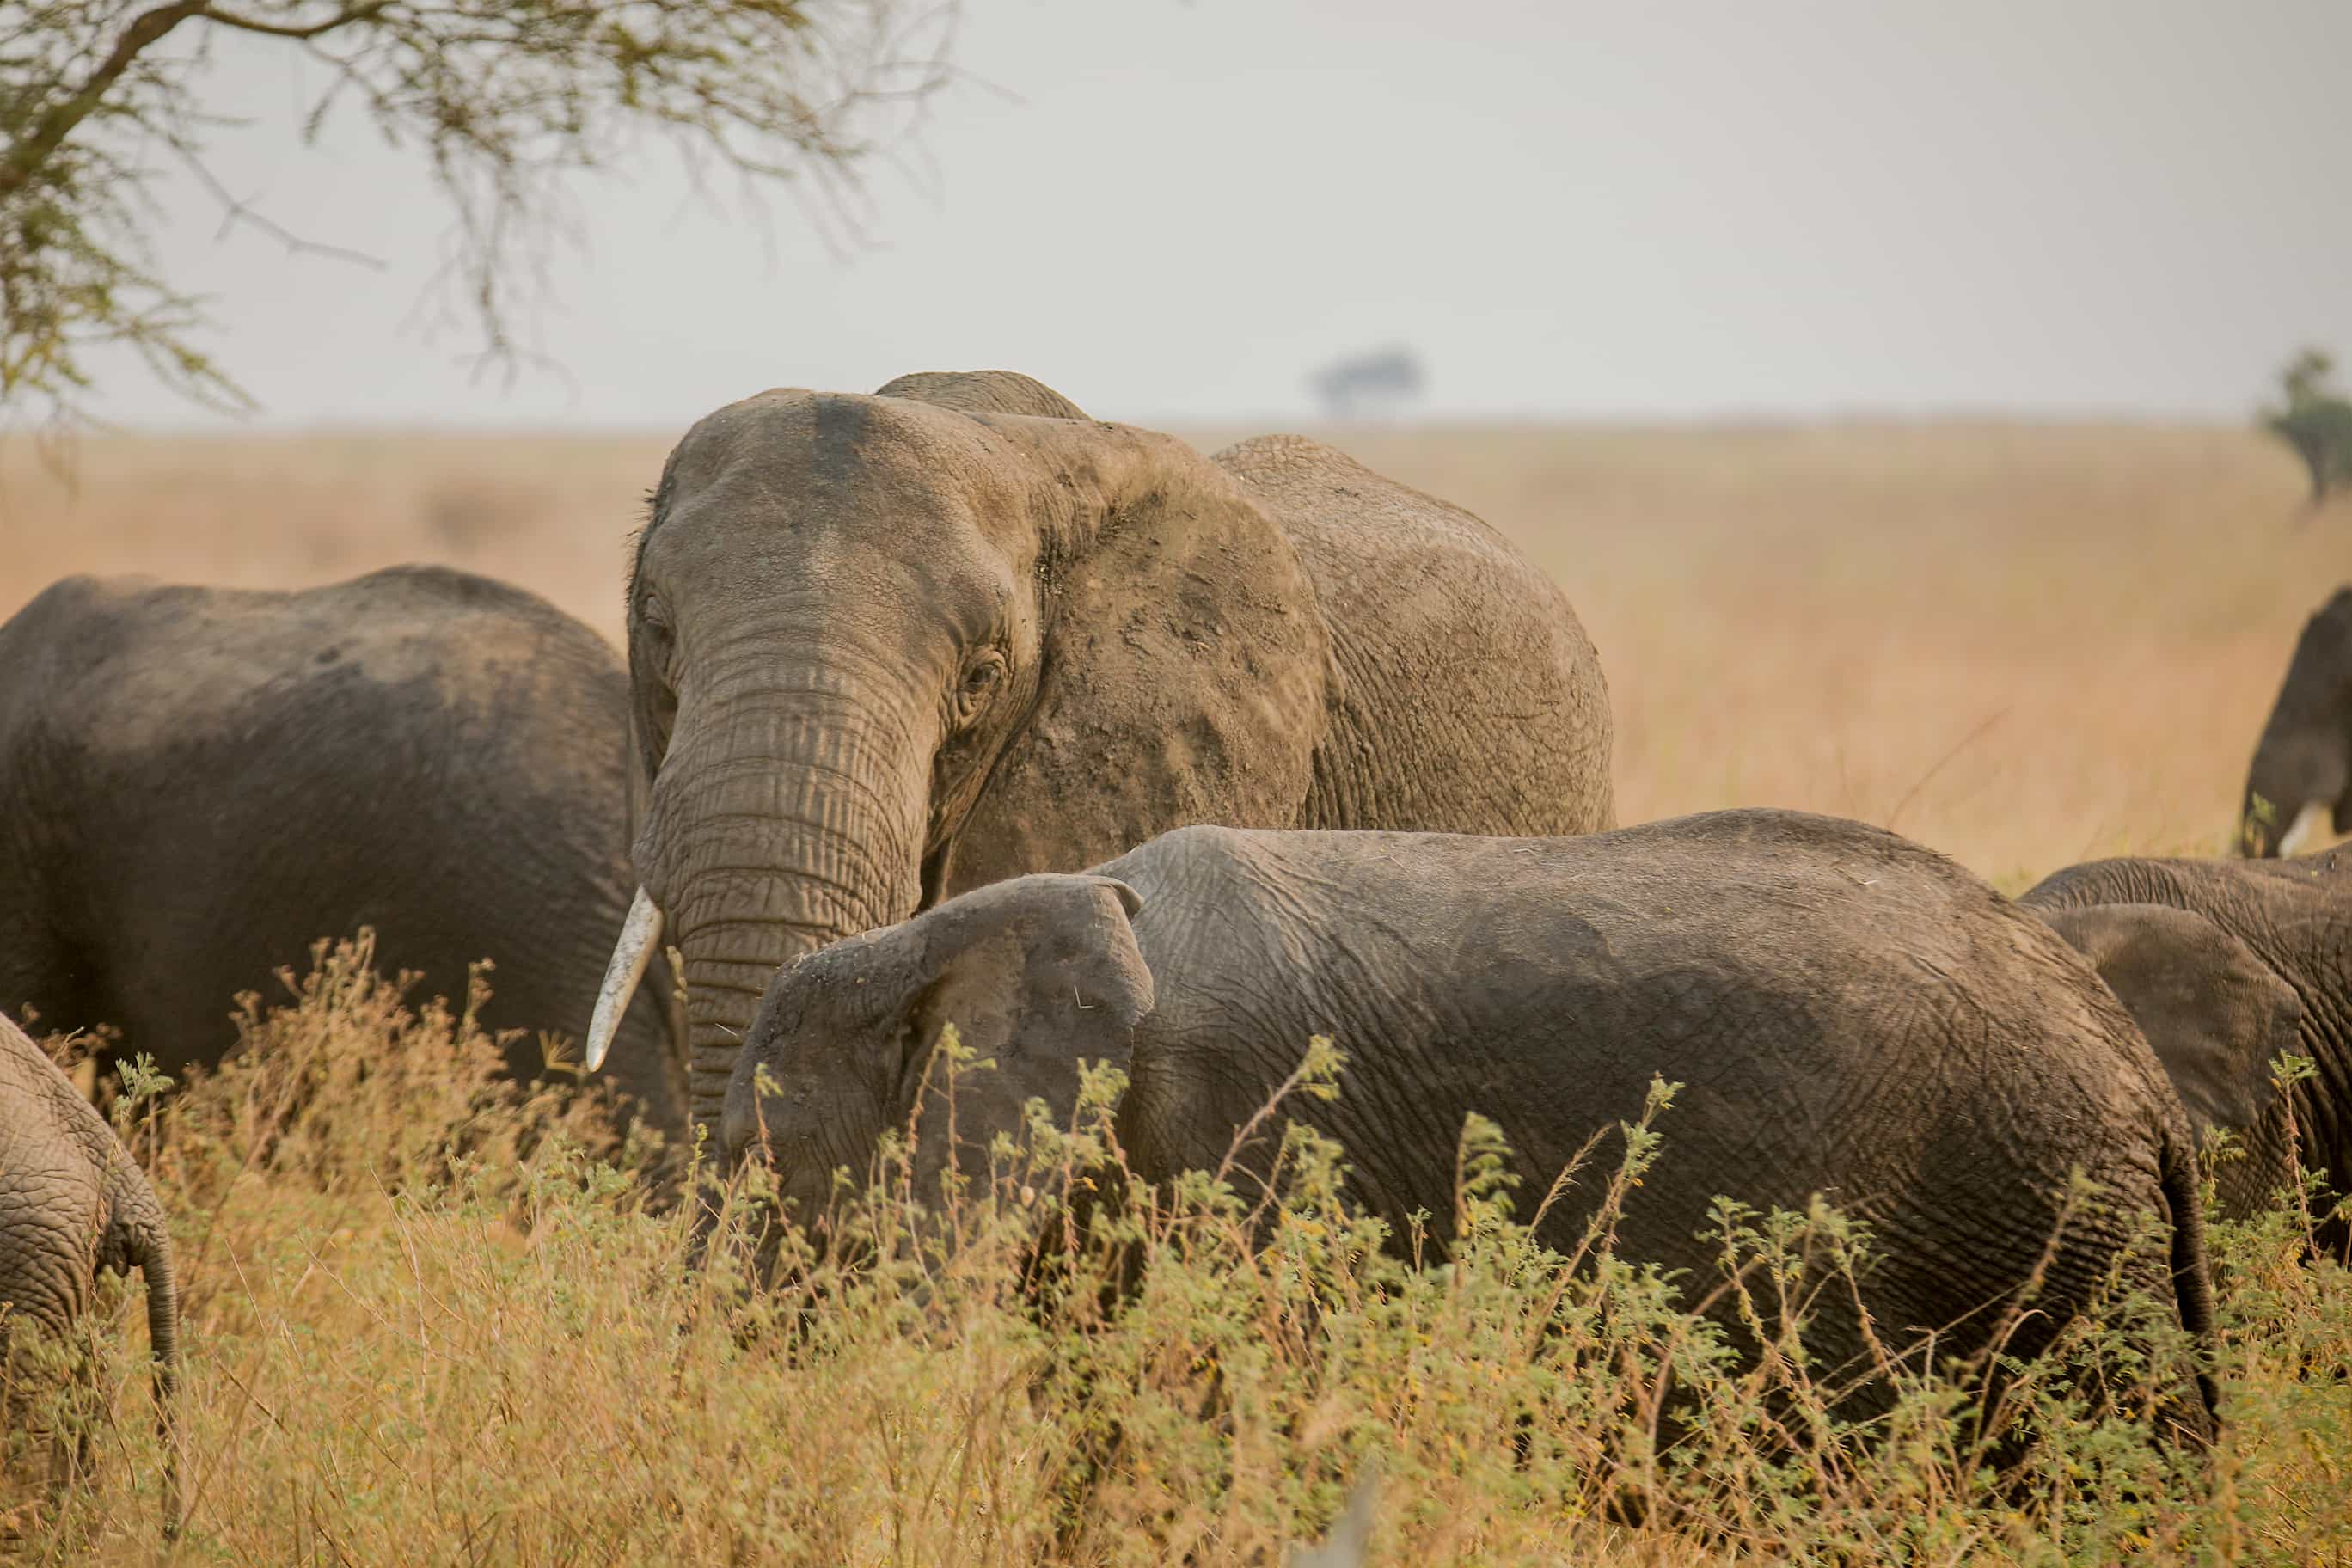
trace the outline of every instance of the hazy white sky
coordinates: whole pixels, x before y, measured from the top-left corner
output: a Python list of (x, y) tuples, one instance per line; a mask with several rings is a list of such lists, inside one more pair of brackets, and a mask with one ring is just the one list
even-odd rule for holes
[[(261, 42), (226, 41), (212, 100), (255, 123), (221, 138), (217, 165), (230, 185), (294, 228), (387, 258), (383, 274), (289, 254), (251, 230), (217, 235), (217, 210), (193, 184), (170, 188), (163, 258), (178, 282), (215, 296), (224, 356), (265, 405), (264, 421), (669, 428), (769, 384), (868, 390), (907, 369), (1005, 366), (1039, 375), (1101, 416), (1139, 420), (1304, 416), (1307, 372), (1336, 354), (1402, 342), (1425, 361), (1430, 414), (1633, 416), (1964, 410), (2242, 416), (2294, 347), (2315, 340), (2352, 353), (2352, 5), (2336, 0), (968, 0), (958, 63), (990, 85), (951, 89), (921, 133), (922, 179), (877, 170), (869, 247), (834, 255), (779, 201), (771, 226), (692, 205), (667, 153), (579, 189), (585, 247), (559, 255), (542, 337), (570, 376), (475, 383), (462, 331), (423, 339), (411, 321), (447, 219), (412, 165), (354, 125), (306, 151), (292, 128), (306, 75)], [(128, 423), (206, 424), (130, 373), (110, 376), (102, 412)]]

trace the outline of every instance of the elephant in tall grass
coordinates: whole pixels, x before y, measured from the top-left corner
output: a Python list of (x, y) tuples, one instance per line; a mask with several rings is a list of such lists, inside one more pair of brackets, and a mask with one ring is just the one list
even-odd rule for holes
[(1185, 823), (1554, 835), (1612, 825), (1608, 695), (1593, 647), (1560, 590), (1481, 521), (1299, 437), (1260, 437), (1206, 458), (1168, 435), (1097, 420), (1029, 377), (991, 372), (905, 375), (869, 396), (776, 389), (723, 408), (694, 426), (667, 458), (637, 550), (627, 609), (640, 798), (634, 853), (641, 887), (608, 975), (604, 1016), (624, 1003), (665, 930), (684, 956), (694, 1118), (712, 1122), (763, 990), (787, 960), (1005, 877), (1087, 866)]
[(2242, 804), (2239, 849), (2249, 858), (2292, 857), (2320, 846), (2327, 834), (2352, 830), (2352, 586), (2342, 587), (2306, 622), (2251, 763)]
[[(2337, 1194), (2352, 1194), (2352, 848), (2277, 862), (2115, 858), (2069, 868), (2044, 879), (2019, 900), (2086, 954), (2140, 1024), (2176, 1086), (2196, 1130), (2231, 1131), (2241, 1143), (2240, 1155), (2219, 1164), (2215, 1179), (2225, 1213), (2241, 1217), (2264, 1206), (2293, 1179), (2294, 1166), (2326, 1173)], [(2321, 1216), (2314, 1239), (2320, 1251), (2343, 1259), (2352, 1244), (2352, 1211), (2340, 1217)], [(2313, 1072), (2277, 1092), (2273, 1062), (2287, 1052), (2308, 1058)]]
[[(0, 1346), (5, 1345), (12, 1319), (62, 1337), (89, 1309), (99, 1272), (140, 1270), (144, 1281), (156, 1395), (165, 1428), (167, 1466), (172, 1462), (174, 1394), (179, 1373), (179, 1305), (168, 1216), (149, 1182), (107, 1123), (31, 1038), (0, 1016)], [(165, 1531), (176, 1528), (176, 1468), (167, 1475)]]
[[(626, 680), (616, 653), (591, 629), (530, 593), (461, 571), (412, 565), (299, 592), (242, 592), (127, 578), (70, 578), (53, 584), (0, 628), (0, 1009), (59, 1030), (110, 1025), (167, 1071), (218, 1058), (237, 1037), (229, 1017), (238, 992), (276, 993), (278, 968), (306, 969), (312, 942), (373, 926), (383, 967), (419, 972), (431, 991), (463, 1000), (470, 963), (493, 962), (485, 1026), (584, 1036), (611, 931), (627, 907)], [(637, 1110), (673, 1136), (683, 1130), (683, 1092), (669, 1010), (650, 988), (621, 1023), (614, 1077)], [(539, 1042), (527, 1031), (509, 1047), (509, 1069), (525, 1079), (541, 1070)]]
[[(1473, 1111), (1500, 1126), (1542, 1242), (1572, 1253), (1608, 1184), (1592, 1174), (1543, 1200), (1587, 1142), (1639, 1117), (1655, 1075), (1685, 1086), (1658, 1127), (1665, 1144), (1617, 1229), (1620, 1256), (1682, 1270), (1697, 1293), (1722, 1279), (1709, 1214), (1716, 1196), (1803, 1214), (1818, 1194), (1871, 1226), (1877, 1259), (1855, 1284), (1822, 1290), (1810, 1330), (1816, 1377), (1869, 1369), (1874, 1351), (2033, 1353), (2119, 1275), (2210, 1349), (2216, 1332), (2193, 1145), (2183, 1112), (2141, 1032), (2085, 962), (2048, 928), (1942, 856), (1861, 823), (1764, 810), (1717, 812), (1570, 839), (1183, 828), (1082, 873), (1010, 879), (802, 959), (772, 987), (731, 1085), (723, 1129), (730, 1157), (763, 1156), (803, 1220), (823, 1216), (837, 1167), (865, 1173), (884, 1131), (917, 1125), (916, 1188), (929, 1193), (950, 1167), (985, 1178), (993, 1135), (1016, 1131), (1032, 1096), (1067, 1121), (1080, 1058), (1127, 1068), (1118, 1135), (1137, 1175), (1156, 1182), (1231, 1163), (1249, 1192), (1269, 1180), (1287, 1121), (1304, 1121), (1342, 1144), (1356, 1195), (1404, 1237), (1415, 1214), (1454, 1214), (1458, 1139)], [(1335, 1100), (1298, 1097), (1261, 1116), (1315, 1035), (1328, 1036), (1348, 1059)], [(933, 1070), (947, 1023), (992, 1070)], [(2210, 1383), (2173, 1415), (2192, 1440), (2212, 1430)], [(2144, 1217), (2163, 1243), (2155, 1256), (2127, 1245)]]

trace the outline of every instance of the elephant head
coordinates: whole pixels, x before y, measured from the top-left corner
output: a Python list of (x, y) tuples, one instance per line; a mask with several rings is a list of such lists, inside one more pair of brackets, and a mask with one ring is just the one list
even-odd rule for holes
[(745, 1031), (771, 979), (794, 956), (917, 913), (949, 893), (1023, 873), (1096, 865), (1167, 827), (1200, 821), (1288, 826), (1307, 798), (1333, 678), (1329, 640), (1310, 584), (1285, 533), (1236, 481), (1178, 439), (1090, 419), (1048, 388), (1008, 373), (905, 376), (868, 396), (772, 390), (720, 410), (694, 426), (667, 458), (638, 547), (627, 606), (641, 816), (634, 844), (640, 889), (590, 1037), (591, 1063), (665, 928), (684, 959), (692, 1110), (713, 1131)]
[[(1078, 1058), (1125, 1061), (1137, 1023), (1153, 1009), (1153, 982), (1129, 922), (1140, 900), (1125, 882), (1092, 875), (1032, 875), (979, 889), (898, 925), (849, 939), (801, 959), (769, 988), (729, 1088), (723, 1128), (730, 1163), (757, 1152), (776, 1168), (781, 1194), (807, 1221), (823, 1213), (835, 1168), (864, 1174), (885, 1130), (906, 1125), (920, 1108), (915, 1174), (927, 1194), (952, 1161), (971, 1169), (995, 1132), (1017, 1130), (1023, 1105), (1033, 1096), (1068, 1103)], [(958, 1079), (954, 1119), (945, 1113), (943, 1078), (933, 1064), (947, 1023), (987, 1066)]]
[(2255, 1125), (2276, 1096), (2270, 1071), (2273, 1057), (2300, 1049), (2303, 1007), (2297, 992), (2241, 940), (2199, 913), (2153, 902), (2040, 908), (2034, 911), (2090, 963), (2139, 1026), (2166, 1071), (2200, 1136), (2216, 1129), (2242, 1134)]
[[(2340, 847), (2317, 856), (2263, 861), (2122, 858), (2058, 870), (2018, 899), (2086, 955), (2142, 1027), (2200, 1132), (2217, 1127), (2239, 1132), (2242, 1155), (2215, 1173), (2225, 1212), (2255, 1213), (2290, 1181), (2293, 1165), (2326, 1173), (2340, 1192), (2352, 1173), (2352, 1041), (2347, 1036), (2352, 976), (2352, 849)], [(2313, 1239), (2323, 1253), (2340, 1258), (2352, 1237), (2347, 1216), (2322, 1219)], [(2309, 1060), (2315, 1071), (2278, 1089), (2274, 1058), (2290, 1053)]]
[(2241, 849), (2249, 858), (2289, 857), (2315, 845), (2325, 828), (2339, 833), (2352, 828), (2352, 586), (2338, 591), (2305, 625), (2251, 764), (2243, 805)]

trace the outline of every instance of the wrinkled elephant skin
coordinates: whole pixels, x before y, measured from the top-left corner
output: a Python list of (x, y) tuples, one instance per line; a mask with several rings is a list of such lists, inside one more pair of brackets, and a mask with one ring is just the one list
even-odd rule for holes
[[(164, 1212), (151, 1185), (107, 1124), (24, 1031), (0, 1017), (0, 1343), (11, 1317), (62, 1338), (89, 1308), (99, 1272), (140, 1270), (144, 1279), (158, 1401), (165, 1423), (167, 1458), (174, 1450), (173, 1405), (179, 1367), (178, 1304), (171, 1239)], [(176, 1489), (167, 1485), (166, 1531), (176, 1527)]]
[(686, 968), (695, 1118), (715, 1119), (746, 1027), (780, 965), (835, 941), (900, 920), (949, 896), (1026, 872), (1076, 870), (1183, 824), (1573, 835), (1611, 825), (1611, 713), (1593, 646), (1560, 591), (1482, 521), (1300, 437), (1262, 437), (1205, 458), (1172, 437), (1097, 420), (1026, 376), (988, 372), (906, 375), (870, 396), (772, 390), (708, 416), (669, 454), (639, 547), (629, 599), (629, 649), (641, 774), (635, 862), (655, 920), (614, 956), (616, 995), (654, 931), (677, 945)]
[[(2239, 1218), (2270, 1205), (2293, 1178), (2294, 1164), (2326, 1173), (2335, 1193), (2352, 1189), (2352, 850), (2337, 849), (2320, 856), (2272, 861), (2120, 858), (2088, 863), (2054, 873), (2019, 900), (2087, 953), (2150, 1038), (2200, 1133), (2217, 1129), (2236, 1135), (2241, 1152), (2215, 1168), (2223, 1212)], [(2352, 1246), (2352, 1227), (2344, 1219), (2323, 1219), (2313, 1240), (2322, 1252), (2342, 1258)], [(2274, 1061), (2289, 1052), (2310, 1059), (2313, 1074), (2280, 1094), (2273, 1084)]]
[[(84, 576), (57, 583), (0, 628), (0, 1011), (61, 1031), (110, 1024), (167, 1071), (216, 1059), (237, 1037), (229, 1018), (238, 992), (284, 998), (277, 970), (308, 971), (312, 943), (373, 927), (382, 970), (420, 972), (422, 993), (464, 1000), (469, 963), (492, 961), (486, 1026), (523, 1030), (508, 1053), (518, 1078), (541, 1070), (538, 1030), (582, 1037), (612, 932), (627, 903), (627, 680), (615, 652), (589, 628), (524, 591), (452, 569), (404, 566), (299, 593), (243, 592)], [(668, 1010), (650, 985), (626, 1019), (613, 1074), (641, 1111), (673, 1137), (684, 1129), (682, 1081)]]
[[(1118, 1135), (1137, 1173), (1153, 1182), (1219, 1165), (1318, 1033), (1348, 1058), (1337, 1100), (1295, 1097), (1239, 1151), (1240, 1184), (1264, 1178), (1291, 1116), (1342, 1143), (1358, 1195), (1402, 1235), (1413, 1212), (1453, 1214), (1458, 1136), (1473, 1111), (1497, 1123), (1514, 1152), (1524, 1201), (1545, 1193), (1589, 1137), (1639, 1116), (1654, 1075), (1686, 1086), (1661, 1125), (1665, 1153), (1633, 1197), (1619, 1233), (1621, 1256), (1716, 1276), (1705, 1231), (1715, 1195), (1802, 1213), (1817, 1194), (1871, 1226), (1881, 1260), (1863, 1286), (1878, 1337), (1917, 1350), (1939, 1328), (1946, 1352), (1977, 1351), (2031, 1280), (2039, 1294), (2009, 1350), (2027, 1355), (2098, 1292), (2139, 1215), (2161, 1217), (2170, 1256), (2120, 1265), (2210, 1345), (2213, 1313), (2189, 1128), (2147, 1040), (2087, 963), (2049, 929), (1946, 858), (1874, 827), (1795, 813), (1738, 810), (1553, 840), (1184, 828), (1078, 875), (1037, 875), (984, 889), (800, 961), (770, 993), (730, 1091), (725, 1132), (732, 1152), (763, 1152), (802, 1217), (822, 1214), (835, 1166), (868, 1171), (877, 1138), (939, 1092), (929, 1058), (946, 1022), (998, 1068), (959, 1079), (955, 1155), (972, 1173), (1031, 1095), (1069, 1114), (1079, 1057), (1128, 1068)], [(1590, 1172), (1547, 1210), (1539, 1238), (1572, 1250), (1606, 1182)], [(1815, 1355), (1832, 1366), (1864, 1354), (1864, 1334), (1847, 1304), (1823, 1298), (1813, 1328)], [(924, 1103), (918, 1148), (925, 1191), (946, 1162), (943, 1114)], [(2112, 1201), (2067, 1214), (2076, 1168)], [(2201, 1407), (2174, 1413), (2191, 1438), (2211, 1430), (2210, 1384)]]

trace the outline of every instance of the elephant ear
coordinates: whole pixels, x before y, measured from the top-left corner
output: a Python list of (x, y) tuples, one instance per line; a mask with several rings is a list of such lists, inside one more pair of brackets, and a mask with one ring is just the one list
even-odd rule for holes
[(919, 1052), (935, 1045), (940, 1025), (953, 1021), (967, 1044), (983, 1054), (1006, 1054), (1057, 1065), (1081, 1055), (1124, 1057), (1131, 1030), (1155, 1005), (1153, 980), (1129, 923), (1140, 900), (1128, 884), (1099, 876), (1037, 875), (1000, 883), (969, 895), (929, 915), (919, 967), (924, 978), (908, 1041)]
[(2036, 911), (2058, 934), (2086, 957), (2140, 1026), (2200, 1134), (2213, 1127), (2241, 1131), (2255, 1123), (2275, 1096), (2270, 1064), (2277, 1055), (2300, 1048), (2301, 1002), (2295, 991), (2239, 939), (2196, 913), (2159, 904), (2109, 904)]
[(1290, 826), (1306, 801), (1335, 677), (1323, 615), (1306, 569), (1277, 521), (1233, 478), (1175, 438), (1112, 425), (996, 419), (990, 426), (1037, 463), (1039, 675), (1029, 717), (1006, 744), (957, 837), (944, 879), (950, 888), (971, 888), (1025, 872), (1096, 865), (1179, 826)]
[(1033, 378), (1005, 370), (952, 373), (927, 372), (900, 375), (879, 388), (875, 395), (907, 398), (969, 414), (1003, 414), (1080, 420), (1088, 418), (1075, 403)]

